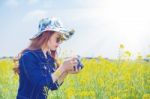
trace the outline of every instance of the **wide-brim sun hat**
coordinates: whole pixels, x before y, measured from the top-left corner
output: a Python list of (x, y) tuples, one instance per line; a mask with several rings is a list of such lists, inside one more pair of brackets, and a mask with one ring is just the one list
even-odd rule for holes
[(38, 28), (38, 33), (34, 35), (31, 39), (33, 39), (39, 37), (41, 34), (42, 36), (42, 32), (43, 33), (46, 31), (52, 31), (61, 33), (64, 40), (67, 40), (71, 38), (75, 31), (74, 29), (69, 29), (65, 28), (60, 20), (54, 17), (52, 18), (44, 18), (40, 20)]

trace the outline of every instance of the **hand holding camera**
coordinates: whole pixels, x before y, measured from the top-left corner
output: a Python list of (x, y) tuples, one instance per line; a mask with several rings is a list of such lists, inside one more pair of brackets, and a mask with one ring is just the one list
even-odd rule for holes
[(81, 69), (83, 69), (84, 66), (83, 65), (81, 62), (81, 58), (78, 54), (78, 56), (70, 58), (68, 58), (64, 61), (63, 65), (66, 72), (67, 71), (69, 73), (74, 74), (78, 73)]

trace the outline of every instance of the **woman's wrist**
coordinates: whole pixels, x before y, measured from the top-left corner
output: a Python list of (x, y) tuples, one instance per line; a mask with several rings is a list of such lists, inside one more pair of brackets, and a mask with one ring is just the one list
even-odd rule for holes
[(68, 74), (68, 72), (64, 72), (59, 78), (57, 81), (57, 82), (60, 86), (64, 81), (65, 77), (66, 78)]
[(63, 66), (61, 66), (51, 75), (53, 76), (53, 80), (54, 82), (60, 78), (60, 76), (64, 74), (65, 73), (67, 73)]
[(61, 65), (58, 69), (63, 73), (67, 72), (63, 65)]

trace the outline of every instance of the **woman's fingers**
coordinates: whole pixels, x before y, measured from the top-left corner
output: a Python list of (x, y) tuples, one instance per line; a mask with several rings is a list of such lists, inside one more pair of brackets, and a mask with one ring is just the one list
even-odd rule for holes
[(76, 69), (75, 71), (78, 72), (79, 71), (77, 65), (76, 67), (75, 65)]
[(69, 67), (68, 72), (71, 73), (75, 74), (78, 73), (81, 69), (81, 67), (77, 67), (78, 63), (77, 57), (73, 57), (69, 59), (68, 62), (69, 63), (68, 66), (69, 66), (68, 69)]
[(71, 70), (67, 72), (71, 74), (76, 74), (80, 72), (80, 70)]
[(77, 61), (77, 57), (72, 57), (71, 60), (75, 61), (76, 59)]
[(77, 63), (78, 62), (76, 58), (74, 58), (69, 61), (71, 61)]
[(80, 72), (81, 68), (80, 66), (78, 70), (79, 70)]
[(68, 65), (66, 67), (66, 69), (74, 71), (78, 71), (78, 70), (77, 66), (78, 62), (76, 57), (72, 57), (74, 58), (71, 58), (67, 60), (66, 61), (64, 65)]
[(70, 63), (75, 66), (76, 65), (78, 64), (77, 60), (70, 60)]

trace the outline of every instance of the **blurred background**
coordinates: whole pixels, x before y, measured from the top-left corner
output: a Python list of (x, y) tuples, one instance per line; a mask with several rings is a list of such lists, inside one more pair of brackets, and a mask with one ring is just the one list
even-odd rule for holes
[(139, 53), (142, 55), (147, 55), (150, 51), (150, 12), (149, 14), (150, 5), (149, 7), (150, 1), (148, 0), (87, 0), (85, 1), (77, 0), (21, 0), (1, 0), (0, 3), (0, 13), (1, 11), (0, 20), (0, 57), (7, 57), (16, 55), (29, 44), (29, 40), (33, 35), (37, 33), (38, 29), (38, 23), (41, 18), (48, 17), (56, 17), (62, 20), (66, 28), (74, 28), (76, 32), (74, 36), (68, 41), (63, 43), (60, 48), (58, 52), (61, 53), (67, 50), (85, 57), (91, 57), (102, 56), (114, 59), (118, 57), (118, 45), (123, 44), (132, 54), (131, 58), (135, 58), (136, 54)]

